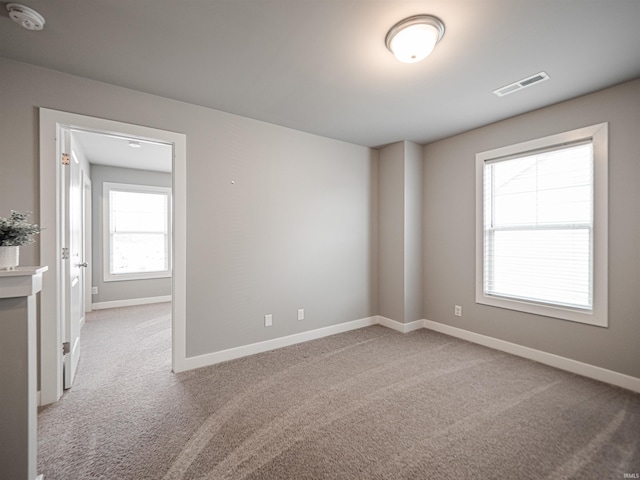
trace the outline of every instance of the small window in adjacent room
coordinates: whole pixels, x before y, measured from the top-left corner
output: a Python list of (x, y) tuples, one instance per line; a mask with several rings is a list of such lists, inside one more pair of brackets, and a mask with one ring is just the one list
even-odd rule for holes
[(476, 302), (483, 304), (607, 327), (607, 245), (608, 231), (607, 212), (608, 128), (606, 123), (476, 154)]
[(171, 198), (171, 189), (166, 187), (135, 185), (105, 182), (103, 186), (104, 202), (104, 281), (128, 280), (165, 277), (171, 276), (171, 216), (170, 212)]

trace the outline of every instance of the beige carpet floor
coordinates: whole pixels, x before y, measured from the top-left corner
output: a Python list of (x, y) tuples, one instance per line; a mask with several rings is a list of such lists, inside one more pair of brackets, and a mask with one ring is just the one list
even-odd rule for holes
[(75, 385), (58, 403), (39, 410), (38, 470), (46, 480), (119, 479), (437, 479), (620, 479), (640, 473), (640, 395), (423, 329), (404, 335), (378, 325), (177, 375), (170, 374), (170, 312), (168, 303), (93, 312), (82, 331), (83, 350)]

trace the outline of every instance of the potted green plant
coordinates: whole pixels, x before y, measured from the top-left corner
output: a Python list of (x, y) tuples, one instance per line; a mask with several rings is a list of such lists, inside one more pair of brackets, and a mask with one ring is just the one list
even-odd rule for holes
[(7, 218), (0, 217), (0, 269), (13, 270), (19, 263), (19, 246), (26, 245), (35, 242), (34, 235), (40, 233), (41, 229), (37, 224), (29, 224), (26, 220), (28, 217), (29, 213), (22, 213), (12, 210), (10, 216)]

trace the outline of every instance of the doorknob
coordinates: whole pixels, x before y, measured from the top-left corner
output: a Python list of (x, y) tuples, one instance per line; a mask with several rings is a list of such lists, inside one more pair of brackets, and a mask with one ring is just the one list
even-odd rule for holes
[(84, 267), (84, 268), (88, 267), (88, 264), (89, 263), (86, 262), (82, 263), (76, 264), (77, 267)]

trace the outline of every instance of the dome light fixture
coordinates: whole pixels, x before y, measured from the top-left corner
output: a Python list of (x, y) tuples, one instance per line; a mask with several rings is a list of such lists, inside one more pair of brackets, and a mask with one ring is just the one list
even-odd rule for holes
[(394, 25), (389, 31), (386, 36), (385, 43), (387, 47), (396, 57), (400, 61), (404, 63), (413, 63), (421, 61), (431, 53), (436, 45), (444, 35), (445, 28), (443, 23), (439, 18), (429, 15), (416, 15), (411, 17), (404, 19)]

